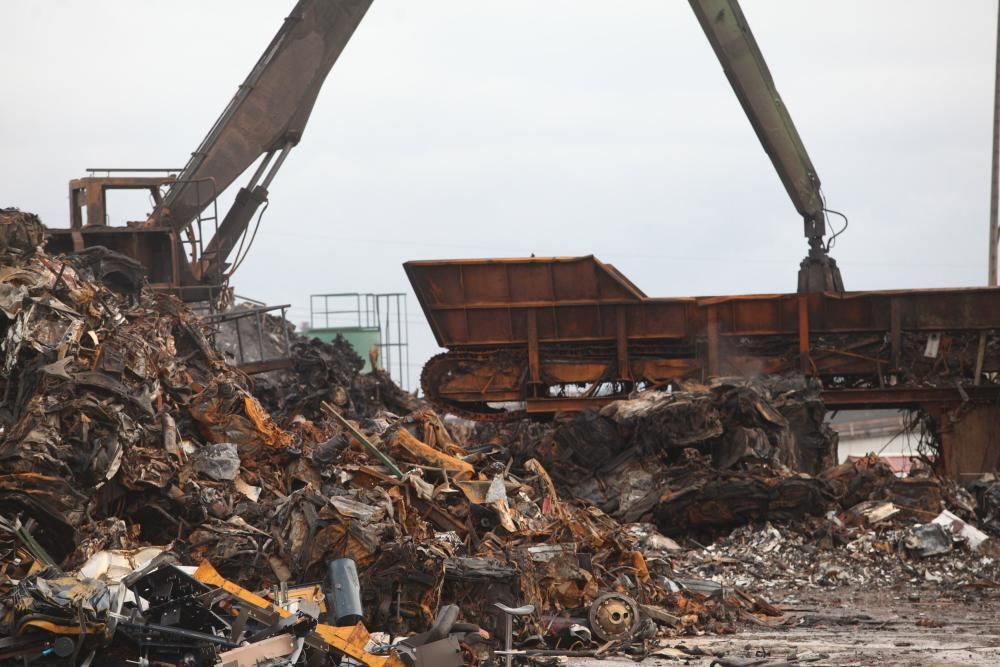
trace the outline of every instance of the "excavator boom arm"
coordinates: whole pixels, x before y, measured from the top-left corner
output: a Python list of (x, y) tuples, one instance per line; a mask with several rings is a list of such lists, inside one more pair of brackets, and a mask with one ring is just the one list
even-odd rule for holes
[(824, 243), (826, 232), (825, 212), (820, 180), (787, 110), (781, 99), (767, 65), (737, 0), (688, 0), (721, 64), (726, 75), (760, 141), (771, 160), (794, 206), (804, 221), (804, 232), (810, 247), (807, 257), (801, 262), (798, 277), (799, 293), (831, 291), (842, 292), (844, 287), (840, 271)]
[(269, 184), (288, 152), (300, 139), (324, 80), (367, 11), (373, 0), (300, 0), (183, 170), (149, 220), (149, 226), (169, 225), (179, 232), (195, 220), (204, 208), (262, 156), (261, 161), (248, 186), (243, 189), (204, 253), (201, 267), (194, 267), (196, 274), (209, 272), (208, 265), (224, 262), (235, 242), (245, 230), (255, 211), (266, 198)]
[(822, 239), (825, 232), (823, 205), (820, 189), (820, 181), (790, 116), (782, 101), (766, 63), (737, 0), (690, 0), (691, 6), (721, 64), (736, 95), (796, 209), (806, 221), (806, 237)]

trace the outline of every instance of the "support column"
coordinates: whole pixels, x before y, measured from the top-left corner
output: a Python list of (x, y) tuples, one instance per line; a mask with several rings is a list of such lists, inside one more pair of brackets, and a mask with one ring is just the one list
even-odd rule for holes
[(949, 477), (957, 481), (962, 482), (986, 472), (993, 472), (1000, 469), (1000, 448), (997, 444), (1000, 440), (1000, 406), (989, 404), (954, 404), (937, 412), (938, 431), (937, 435), (941, 443), (942, 459), (941, 470)]
[(988, 260), (988, 286), (997, 286), (997, 260), (998, 242), (1000, 242), (1000, 229), (998, 229), (998, 201), (1000, 185), (1000, 131), (1000, 14), (998, 12), (996, 50), (993, 131), (991, 181), (989, 249)]
[(617, 321), (616, 334), (618, 374), (618, 379), (624, 380), (628, 381), (632, 379), (628, 353), (627, 325), (626, 318), (626, 306), (620, 305), (616, 307), (616, 319)]
[(536, 310), (532, 308), (527, 311), (527, 323), (529, 376), (532, 384), (538, 384), (541, 382), (540, 375), (540, 365), (539, 346)]
[(798, 323), (799, 345), (800, 369), (804, 374), (810, 374), (812, 371), (812, 366), (810, 352), (808, 304), (808, 298), (804, 295), (798, 295)]
[(709, 305), (707, 312), (707, 332), (708, 354), (708, 371), (710, 377), (718, 377), (720, 374), (719, 345), (718, 314), (716, 305)]

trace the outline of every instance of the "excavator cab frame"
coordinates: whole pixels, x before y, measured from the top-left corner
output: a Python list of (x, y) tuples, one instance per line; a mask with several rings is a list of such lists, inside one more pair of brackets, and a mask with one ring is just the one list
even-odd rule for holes
[[(68, 229), (49, 228), (47, 246), (50, 251), (58, 253), (78, 252), (88, 247), (101, 246), (134, 258), (146, 268), (149, 282), (158, 288), (170, 290), (180, 288), (179, 261), (176, 232), (168, 227), (141, 227), (132, 222), (124, 227), (109, 225), (107, 199), (110, 190), (146, 190), (155, 202), (162, 201), (162, 190), (176, 181), (174, 175), (112, 175), (116, 170), (88, 170), (92, 175), (71, 180), (69, 184), (69, 213), (70, 225)], [(97, 171), (107, 172), (107, 175), (93, 175)]]
[(201, 241), (206, 235), (205, 223), (217, 220), (215, 202), (217, 195), (211, 179), (203, 179), (196, 184), (205, 204), (206, 215), (201, 215), (181, 233), (170, 225), (150, 224), (148, 220), (129, 221), (123, 226), (111, 226), (108, 210), (108, 192), (119, 190), (146, 190), (155, 206), (163, 205), (165, 190), (177, 186), (179, 169), (141, 169), (87, 168), (89, 176), (69, 181), (69, 213), (70, 225), (68, 229), (49, 228), (48, 249), (57, 253), (78, 252), (88, 247), (101, 246), (136, 259), (145, 267), (150, 284), (156, 289), (176, 294), (189, 301), (211, 300), (223, 290), (223, 281), (195, 280), (187, 267), (200, 259), (203, 249)]
[[(253, 220), (259, 221), (268, 197), (268, 188), (290, 152), (299, 142), (324, 81), (371, 4), (372, 0), (299, 0), (220, 116), (182, 169), (95, 170), (108, 173), (70, 181), (70, 229), (50, 229), (49, 249), (55, 252), (69, 252), (100, 245), (134, 258), (146, 267), (150, 283), (155, 287), (177, 294), (186, 301), (213, 301), (225, 293), (232, 267), (227, 260), (234, 250), (242, 249)], [(107, 224), (107, 192), (116, 189), (144, 189), (150, 192), (155, 206), (147, 219), (116, 228)], [(246, 185), (236, 192), (233, 204), (221, 220), (217, 211), (217, 197), (254, 165), (258, 165)], [(245, 249), (254, 240), (251, 232)]]
[[(176, 182), (176, 170), (141, 169), (137, 170), (98, 169), (87, 169), (91, 176), (70, 180), (69, 185), (70, 213), (70, 229), (80, 229), (84, 227), (108, 226), (107, 195), (108, 190), (147, 190), (155, 204), (159, 205), (163, 199), (163, 189)], [(160, 176), (111, 175), (112, 172), (126, 172), (132, 173), (141, 172), (175, 172)], [(95, 176), (95, 172), (107, 172), (107, 176)]]

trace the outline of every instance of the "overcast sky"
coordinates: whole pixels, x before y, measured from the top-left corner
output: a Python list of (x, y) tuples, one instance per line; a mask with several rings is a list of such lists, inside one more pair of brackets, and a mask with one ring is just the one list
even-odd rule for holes
[[(238, 293), (273, 303), (291, 303), (293, 322), (309, 319), (309, 293), (408, 291), (401, 263), (409, 259), (592, 254), (613, 263), (651, 296), (794, 291), (798, 263), (807, 250), (800, 223), (686, 1), (671, 0), (376, 0), (328, 78), (303, 138), (270, 188), (270, 205), (252, 253), (233, 279)], [(828, 205), (849, 215), (851, 224), (834, 249), (848, 290), (966, 286), (985, 283), (996, 1), (744, 0), (744, 11), (824, 185)], [(89, 0), (85, 2), (7, 0), (1, 3), (0, 205), (36, 211), (49, 226), (67, 226), (67, 181), (92, 166), (183, 166), (294, 4), (291, 0), (161, 1)], [(413, 375), (437, 347), (412, 296), (409, 326)], [(142, 219), (150, 208), (142, 199), (111, 200), (115, 220)]]

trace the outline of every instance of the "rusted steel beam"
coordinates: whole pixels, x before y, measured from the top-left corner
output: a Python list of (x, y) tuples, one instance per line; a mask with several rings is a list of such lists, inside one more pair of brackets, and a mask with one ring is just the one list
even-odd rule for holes
[(719, 354), (718, 313), (716, 307), (710, 306), (707, 312), (707, 345), (708, 371), (711, 376), (718, 376), (720, 367)]
[(541, 375), (539, 359), (539, 349), (537, 325), (537, 312), (534, 310), (529, 310), (527, 316), (528, 356), (530, 378), (532, 383), (539, 383), (541, 379)]
[(280, 359), (272, 359), (261, 361), (248, 362), (237, 366), (238, 369), (249, 375), (290, 368), (294, 365), (294, 360), (290, 358), (282, 358)]
[(803, 373), (807, 374), (811, 373), (810, 344), (809, 314), (808, 301), (804, 294), (798, 296), (797, 302), (798, 308), (798, 325), (799, 357), (800, 369)]
[(631, 380), (632, 378), (629, 360), (626, 316), (625, 309), (619, 305), (615, 310), (616, 316), (616, 347), (617, 357), (618, 379), (625, 380)]
[(901, 362), (901, 344), (902, 329), (900, 304), (898, 299), (892, 298), (890, 301), (890, 331), (892, 362), (892, 368), (898, 368)]
[[(824, 391), (822, 395), (825, 404), (832, 409), (860, 408), (899, 408), (925, 406), (931, 404), (957, 404), (965, 401), (957, 387), (950, 388), (933, 388), (839, 389)], [(1000, 398), (1000, 386), (964, 386), (963, 389), (971, 402), (992, 402)]]
[[(925, 406), (933, 404), (951, 404), (956, 405), (963, 402), (962, 395), (955, 389), (929, 389), (862, 389), (832, 390), (823, 392), (824, 403), (831, 409), (898, 408)], [(615, 397), (597, 398), (547, 398), (531, 399), (525, 402), (527, 413), (539, 414), (590, 409), (599, 409), (616, 399)], [(991, 403), (1000, 397), (1000, 387), (966, 387), (970, 401), (984, 404)]]

